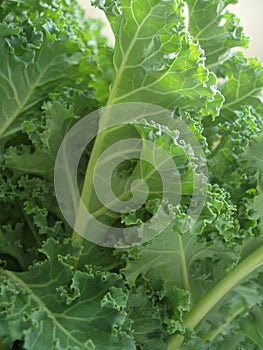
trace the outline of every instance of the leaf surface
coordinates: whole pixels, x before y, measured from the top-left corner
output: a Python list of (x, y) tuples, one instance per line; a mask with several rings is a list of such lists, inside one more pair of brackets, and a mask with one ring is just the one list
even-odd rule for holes
[(1, 321), (0, 331), (6, 342), (10, 344), (17, 339), (24, 340), (24, 347), (31, 350), (49, 347), (51, 349), (93, 349), (98, 348), (103, 350), (112, 349), (135, 349), (130, 331), (130, 322), (127, 318), (127, 314), (124, 310), (127, 302), (127, 294), (120, 277), (114, 274), (100, 272), (92, 267), (87, 267), (86, 271), (74, 271), (71, 265), (77, 258), (80, 253), (80, 249), (72, 246), (70, 242), (61, 245), (53, 240), (48, 240), (41, 251), (48, 259), (30, 268), (27, 272), (19, 273), (7, 271), (1, 273), (1, 295), (2, 305), (0, 317)]
[(220, 66), (232, 53), (231, 49), (237, 47), (242, 47), (246, 48), (248, 45), (248, 39), (245, 35), (243, 29), (240, 25), (240, 20), (233, 14), (226, 10), (228, 5), (237, 3), (237, 0), (187, 0), (189, 11), (189, 30), (190, 32), (200, 44), (205, 51), (206, 63), (209, 69), (216, 71)]

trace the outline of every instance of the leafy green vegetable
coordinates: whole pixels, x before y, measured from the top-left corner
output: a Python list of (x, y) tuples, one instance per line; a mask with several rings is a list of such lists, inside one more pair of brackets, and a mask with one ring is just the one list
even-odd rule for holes
[(237, 0), (229, 0), (209, 1), (207, 4), (205, 0), (189, 0), (187, 3), (189, 11), (189, 31), (199, 42), (201, 46), (205, 51), (206, 55), (206, 61), (208, 68), (216, 72), (222, 63), (231, 56), (231, 49), (238, 46), (247, 47), (248, 43), (248, 39), (244, 34), (243, 29), (240, 25), (240, 20), (233, 14), (226, 10), (228, 5), (237, 3)]
[[(183, 16), (183, 1), (177, 1), (169, 2), (155, 1), (151, 3), (145, 2), (138, 8), (137, 2), (124, 2), (121, 14), (113, 19), (109, 17), (110, 21), (114, 21), (114, 27), (116, 35), (116, 45), (113, 62), (116, 73), (108, 104), (130, 101), (151, 103), (157, 99), (159, 105), (169, 109), (176, 106), (188, 110), (197, 110), (203, 114), (210, 113), (217, 114), (217, 108), (222, 104), (222, 96), (215, 89), (216, 80), (214, 75), (204, 67), (204, 58), (200, 47), (185, 30)], [(126, 85), (129, 80), (132, 85)]]
[[(85, 271), (73, 271), (71, 264), (78, 256), (80, 252), (80, 248), (72, 246), (68, 241), (61, 245), (52, 240), (47, 240), (40, 251), (46, 255), (47, 260), (36, 264), (26, 272), (18, 273), (7, 271), (1, 276), (1, 297), (3, 304), (1, 324), (5, 332), (11, 329), (11, 333), (4, 340), (9, 343), (15, 337), (24, 338), (25, 347), (31, 349), (48, 348), (80, 348), (93, 349), (97, 347), (102, 349), (119, 348), (133, 348), (132, 338), (129, 334), (130, 326), (126, 319), (125, 308), (127, 301), (127, 295), (124, 290), (123, 282), (120, 277), (115, 274), (98, 271), (92, 267), (87, 266)], [(23, 320), (18, 332), (16, 324)], [(72, 324), (77, 326), (73, 332)], [(11, 316), (8, 309), (12, 309)]]
[[(258, 58), (247, 58), (235, 48), (248, 46), (248, 41), (238, 19), (226, 9), (229, 4), (235, 4), (237, 0), (117, 0), (91, 1), (105, 12), (115, 36), (115, 48), (110, 47), (100, 33), (102, 24), (96, 20), (86, 19), (83, 11), (75, 0), (54, 1), (1, 0), (0, 5), (0, 166), (0, 349), (20, 349), (158, 350), (195, 349), (261, 349), (263, 345), (262, 315), (263, 309), (263, 130), (262, 112), (263, 68)], [(67, 221), (61, 212), (60, 201), (71, 201), (74, 196), (72, 186), (58, 198), (54, 184), (54, 168), (61, 143), (72, 129), (88, 114), (106, 106), (101, 112), (96, 138), (85, 149), (75, 170), (82, 201), (98, 222), (103, 223), (108, 245), (100, 246), (86, 240)], [(107, 199), (105, 204), (95, 189), (98, 178), (93, 178), (99, 164), (103, 170), (99, 185)], [(87, 237), (98, 236), (103, 233), (88, 221)], [(112, 106), (118, 106), (122, 112), (119, 123), (113, 124)], [(121, 161), (113, 170), (110, 183), (103, 182), (118, 155)], [(133, 190), (146, 201), (132, 208)], [(122, 202), (122, 210), (115, 211), (110, 205)], [(131, 141), (132, 149), (123, 149), (126, 141)], [(170, 186), (166, 197), (164, 177)], [(115, 200), (110, 202), (109, 185)], [(73, 170), (66, 167), (66, 176)], [(112, 235), (118, 227), (118, 237)], [(146, 190), (138, 179), (148, 186)]]

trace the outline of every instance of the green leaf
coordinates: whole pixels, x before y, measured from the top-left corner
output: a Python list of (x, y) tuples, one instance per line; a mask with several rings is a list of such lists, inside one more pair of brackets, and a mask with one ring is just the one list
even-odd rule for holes
[[(220, 75), (223, 79), (219, 87), (225, 98), (225, 102), (220, 113), (220, 117), (213, 122), (207, 119), (204, 122), (205, 136), (207, 137), (210, 147), (215, 153), (222, 148), (224, 149), (227, 142), (227, 153), (232, 152), (233, 140), (236, 144), (239, 140), (239, 148), (243, 153), (244, 147), (241, 146), (245, 142), (245, 147), (249, 140), (258, 134), (259, 129), (262, 129), (262, 116), (263, 76), (263, 70), (262, 65), (257, 58), (245, 58), (242, 53), (236, 53), (233, 57), (225, 62), (220, 69)], [(232, 133), (232, 124), (235, 131)]]
[(45, 261), (36, 264), (26, 272), (17, 273), (6, 270), (1, 272), (1, 288), (0, 286), (2, 305), (0, 315), (1, 322), (0, 333), (7, 344), (11, 345), (13, 341), (18, 339), (23, 340), (25, 349), (31, 350), (44, 348), (57, 349), (93, 349), (98, 348), (102, 350), (111, 349), (135, 349), (130, 330), (130, 322), (125, 311), (127, 303), (127, 293), (119, 275), (101, 272), (91, 266), (87, 266), (86, 271), (74, 271), (71, 265), (78, 257), (80, 253), (80, 248), (74, 246), (68, 241), (61, 245), (53, 240), (48, 240), (40, 251), (47, 257)]
[(141, 286), (137, 288), (132, 288), (130, 292), (128, 302), (130, 307), (130, 311), (129, 315), (133, 321), (134, 337), (137, 344), (144, 350), (166, 350), (166, 344), (165, 339), (167, 335), (167, 331), (164, 324), (166, 319), (169, 317), (169, 306), (166, 302), (162, 302), (150, 287)]
[(61, 93), (56, 93), (50, 94), (51, 100), (45, 103), (42, 107), (43, 112), (40, 118), (36, 118), (29, 120), (25, 120), (22, 124), (22, 130), (28, 137), (31, 143), (23, 144), (22, 142), (17, 146), (12, 146), (7, 149), (4, 156), (4, 166), (15, 171), (30, 174), (39, 175), (52, 180), (53, 176), (55, 162), (58, 150), (65, 136), (69, 130), (80, 117), (84, 116), (92, 110), (96, 108), (97, 102), (89, 91), (83, 91), (72, 89), (66, 89)]
[(254, 139), (247, 148), (242, 156), (243, 161), (245, 161), (247, 167), (254, 170), (260, 174), (263, 174), (263, 156), (262, 152), (263, 142), (263, 134), (261, 134), (255, 141)]
[[(0, 205), (3, 208), (0, 213), (0, 226), (8, 241), (10, 240), (12, 245), (18, 242), (23, 248), (25, 252), (40, 246), (42, 240), (48, 237), (65, 238), (66, 234), (66, 230), (62, 229), (63, 218), (61, 218), (56, 202), (53, 186), (44, 179), (26, 176), (18, 177), (16, 176), (6, 179), (5, 176), (0, 177)], [(12, 231), (17, 232), (14, 241)], [(23, 269), (25, 265), (22, 262), (19, 266)], [(19, 261), (25, 259), (24, 263), (28, 260), (22, 257)], [(35, 257), (33, 255), (31, 262)]]
[[(104, 2), (97, 1), (93, 2), (104, 9), (111, 23), (116, 39), (116, 45), (113, 59), (115, 74), (107, 105), (118, 104), (122, 102), (141, 102), (158, 105), (173, 110), (179, 107), (184, 110), (194, 111), (196, 116), (208, 115), (217, 116), (223, 101), (222, 96), (216, 88), (216, 77), (205, 68), (203, 53), (198, 44), (194, 43), (192, 37), (186, 32), (183, 17), (184, 3), (180, 0), (176, 0), (147, 2), (142, 4), (135, 0), (126, 0), (112, 4), (108, 1)], [(98, 136), (95, 142), (87, 170), (82, 191), (82, 200), (88, 208), (93, 207), (91, 211), (97, 218), (97, 213), (105, 212), (106, 208), (101, 205), (95, 195), (92, 180), (97, 159), (105, 149), (105, 147), (131, 135), (130, 128), (128, 133), (126, 127), (116, 132), (110, 130)], [(109, 112), (102, 116), (104, 125), (109, 125)], [(189, 177), (184, 183), (190, 182)], [(187, 188), (189, 193), (192, 188)], [(108, 223), (113, 224), (112, 220)]]
[(242, 157), (242, 159), (245, 163), (243, 168), (248, 169), (254, 173), (256, 173), (257, 185), (256, 189), (254, 191), (254, 195), (247, 203), (248, 214), (251, 220), (257, 220), (257, 226), (260, 231), (261, 235), (263, 231), (263, 210), (262, 212), (263, 204), (263, 156), (262, 152), (263, 142), (263, 135), (262, 135), (252, 142), (246, 149)]
[[(114, 226), (114, 220), (121, 218), (121, 213), (111, 210), (118, 200), (121, 200), (124, 206), (132, 211), (131, 215), (135, 215), (138, 224), (146, 221), (152, 214), (141, 208), (141, 218), (133, 207), (129, 207), (129, 203), (124, 201), (132, 199), (134, 190), (138, 194), (139, 202), (142, 197), (147, 200), (163, 200), (172, 204), (177, 204), (180, 199), (181, 195), (188, 198), (184, 201), (189, 203), (189, 198), (195, 190), (202, 199), (206, 195), (206, 177), (201, 170), (204, 165), (201, 146), (195, 142), (191, 143), (196, 136), (204, 146), (204, 150), (206, 145), (201, 133), (200, 122), (194, 121), (187, 115), (189, 119), (183, 122), (181, 117), (174, 118), (173, 114), (167, 111), (161, 116), (153, 110), (151, 105), (149, 109), (150, 117), (146, 117), (141, 121), (136, 119), (124, 128), (111, 131), (110, 136), (105, 139), (103, 145), (106, 150), (97, 165), (96, 180), (104, 199), (103, 206), (95, 192), (90, 205), (92, 215)], [(110, 168), (114, 169), (118, 161), (126, 158), (131, 152), (136, 155), (135, 159), (120, 164), (113, 173), (110, 182), (114, 195), (114, 199), (108, 191), (108, 183), (105, 176)], [(129, 137), (138, 140), (128, 147), (124, 147), (125, 139), (129, 142)], [(117, 144), (117, 149), (114, 144), (122, 137), (124, 141), (121, 147)], [(131, 237), (126, 237), (124, 232), (123, 237), (123, 244), (127, 243)], [(91, 194), (85, 187), (83, 193), (87, 196)], [(145, 233), (139, 238), (135, 233), (135, 237), (140, 240), (146, 237)], [(109, 153), (107, 148), (112, 145), (115, 147)], [(190, 128), (194, 128), (195, 136), (190, 133)], [(127, 224), (127, 220), (122, 218), (122, 223)], [(134, 182), (139, 179), (143, 181), (143, 185), (139, 182)], [(118, 159), (114, 158), (112, 154), (116, 154)], [(185, 127), (188, 122), (189, 128)], [(121, 109), (126, 107), (121, 105)], [(153, 121), (156, 117), (157, 122)], [(131, 203), (134, 205), (135, 200)]]
[[(243, 299), (246, 299), (246, 310), (257, 302), (262, 303), (262, 299), (257, 297), (258, 293), (254, 294), (252, 292), (256, 284), (260, 295), (262, 295), (262, 274), (260, 275), (262, 271), (263, 263), (262, 255), (263, 249), (262, 241), (261, 243), (256, 240), (251, 244), (250, 240), (247, 241), (249, 247), (245, 246), (244, 252), (242, 254), (242, 258), (239, 263), (230, 270), (228, 269), (223, 278), (221, 279), (209, 290), (206, 293), (193, 307), (184, 319), (184, 325), (191, 328), (197, 327), (200, 323), (223, 299), (228, 297), (229, 294), (241, 285), (241, 294), (243, 294)], [(175, 333), (169, 340), (168, 349), (179, 349), (181, 344), (184, 342), (184, 336)], [(249, 288), (244, 292), (242, 292), (242, 287), (247, 285), (247, 280)], [(253, 284), (254, 277), (255, 279)]]
[(24, 121), (22, 125), (23, 131), (27, 133), (33, 144), (35, 150), (32, 151), (32, 145), (19, 145), (19, 147), (12, 147), (8, 148), (4, 156), (5, 162), (5, 167), (17, 171), (24, 173), (45, 176), (52, 179), (54, 166), (57, 152), (64, 137), (76, 119), (72, 107), (68, 108), (65, 104), (57, 101), (49, 102), (44, 105), (44, 114), (42, 117), (42, 121), (34, 120)]
[(189, 31), (200, 44), (205, 51), (206, 61), (207, 67), (213, 71), (217, 70), (220, 66), (232, 53), (231, 49), (237, 47), (242, 47), (247, 48), (248, 44), (248, 39), (244, 34), (243, 29), (240, 25), (240, 20), (233, 14), (227, 11), (227, 5), (237, 3), (237, 0), (186, 0), (189, 8)]
[(10, 224), (3, 226), (0, 230), (0, 258), (4, 263), (5, 268), (16, 271), (25, 270), (30, 266), (37, 257), (37, 250), (32, 248), (30, 249), (23, 246), (24, 242), (23, 241), (24, 225), (18, 222), (13, 229)]
[(262, 286), (258, 281), (261, 277), (257, 274), (254, 279), (252, 279), (236, 287), (229, 293), (210, 311), (201, 324), (197, 326), (196, 331), (199, 341), (195, 338), (189, 341), (182, 349), (191, 349), (194, 345), (203, 349), (221, 349), (224, 344), (233, 349), (245, 340), (244, 334), (242, 331), (241, 325), (247, 314), (247, 310), (250, 310), (262, 300)]
[(116, 45), (114, 56), (114, 65), (116, 73), (108, 104), (123, 102), (136, 102), (155, 103), (168, 109), (172, 109), (179, 106), (184, 109), (196, 111), (201, 114), (208, 114), (217, 115), (222, 104), (222, 96), (216, 89), (216, 78), (204, 66), (203, 52), (200, 48), (185, 31), (183, 16), (184, 3), (180, 0), (141, 2), (134, 0), (122, 0), (121, 5), (121, 15), (116, 12), (116, 8), (107, 3), (105, 7), (115, 35)]
[[(152, 350), (198, 349), (202, 350), (243, 349), (251, 350), (262, 346), (262, 329), (252, 324), (262, 322), (261, 312), (263, 299), (262, 266), (263, 200), (262, 123), (262, 66), (257, 59), (247, 59), (232, 48), (248, 44), (237, 18), (227, 12), (226, 7), (237, 0), (115, 0), (93, 0), (107, 14), (116, 39), (116, 49), (108, 48), (100, 33), (101, 26), (95, 21), (85, 19), (76, 0), (1, 0), (0, 5), (0, 54), (2, 63), (0, 77), (0, 162), (2, 170), (0, 177), (0, 279), (0, 347), (29, 349)], [(78, 119), (104, 105), (124, 106), (118, 102), (142, 102), (164, 107), (170, 115), (158, 119), (145, 108), (139, 108), (139, 118), (134, 117), (134, 104), (120, 114), (120, 123), (131, 113), (133, 118), (128, 125), (111, 128), (112, 114), (103, 113), (100, 126), (110, 126), (108, 131), (97, 135), (94, 145), (89, 145), (82, 157), (78, 169), (78, 186), (83, 186), (82, 201), (106, 225), (105, 232), (110, 243), (116, 244), (116, 236), (111, 235), (114, 226), (121, 229), (117, 242), (133, 248), (114, 250), (86, 242), (78, 247), (66, 238), (73, 233), (59, 210), (54, 194), (53, 169), (57, 152), (63, 138)], [(145, 179), (150, 193), (142, 206), (130, 212), (115, 211), (94, 192), (96, 179), (107, 200), (109, 185), (119, 200), (130, 200), (132, 185), (137, 178)], [(93, 175), (98, 159), (107, 147), (134, 137), (142, 146), (134, 158), (124, 161), (115, 168), (110, 183), (101, 183), (113, 163), (113, 155), (123, 155), (121, 146), (106, 157), (102, 175), (94, 179)], [(189, 205), (198, 206), (204, 193), (208, 195), (202, 211), (192, 226), (182, 231), (182, 224), (187, 221)], [(165, 166), (170, 198), (164, 198), (162, 177), (150, 162), (157, 166), (162, 165), (166, 154), (169, 161)], [(182, 133), (174, 124), (176, 120), (185, 122), (187, 131)], [(101, 234), (97, 226), (87, 225), (93, 238)], [(71, 188), (61, 196), (66, 201), (74, 201)], [(184, 13), (187, 2), (190, 14), (188, 29)], [(208, 176), (201, 171), (206, 162), (208, 156)], [(136, 246), (138, 239), (149, 239), (147, 244)], [(139, 150), (135, 141), (127, 151)], [(216, 77), (208, 68), (217, 73), (220, 79), (218, 90)], [(81, 242), (74, 231), (73, 240)], [(162, 150), (159, 155), (153, 145)]]
[(79, 20), (83, 17), (84, 12), (77, 3), (76, 1), (72, 0), (63, 0), (59, 1), (48, 0), (44, 0), (40, 2), (37, 2), (33, 0), (1, 0), (0, 16), (2, 22), (22, 22), (30, 17), (31, 18), (36, 18), (41, 14), (49, 12), (54, 14), (58, 12), (62, 11), (63, 17), (66, 17), (70, 15)]
[(208, 163), (210, 173), (217, 183), (222, 184), (226, 190), (231, 193), (233, 202), (238, 205), (239, 219), (245, 235), (251, 235), (251, 228), (255, 226), (255, 221), (247, 220), (248, 214), (245, 209), (247, 200), (251, 200), (252, 192), (256, 193), (256, 180), (251, 175), (253, 166), (247, 167), (243, 165), (244, 161), (244, 155), (249, 148), (249, 144), (254, 144), (254, 140), (258, 139), (262, 133), (262, 121), (263, 71), (261, 63), (256, 58), (248, 59), (244, 57), (242, 53), (237, 53), (233, 58), (225, 62), (221, 69), (222, 75), (225, 79), (221, 84), (220, 88), (226, 100), (221, 110), (220, 116), (213, 124), (208, 120), (204, 121), (205, 134), (208, 139), (209, 146), (212, 151)]
[(262, 306), (261, 306), (254, 308), (254, 309), (241, 323), (241, 329), (245, 337), (252, 342), (254, 346), (255, 346), (259, 349), (263, 347), (263, 319)]
[(224, 63), (222, 70), (223, 75), (226, 80), (221, 86), (220, 89), (226, 99), (221, 111), (221, 118), (224, 120), (233, 120), (236, 111), (242, 111), (242, 108), (250, 106), (254, 108), (258, 113), (262, 113), (263, 109), (263, 71), (262, 64), (258, 58), (245, 58), (242, 53), (237, 53), (233, 58)]
[[(216, 145), (209, 156), (208, 165), (211, 173), (222, 183), (230, 183), (230, 182), (238, 184), (241, 180), (244, 173), (244, 169), (240, 171), (237, 170), (243, 161), (243, 154), (246, 150), (251, 142), (259, 136), (262, 132), (262, 117), (251, 107), (249, 107), (242, 110), (234, 112), (232, 116), (232, 120), (222, 120), (214, 131), (218, 133), (213, 139), (213, 131), (210, 135), (212, 141), (216, 142)], [(217, 136), (218, 140), (219, 141), (214, 141)], [(231, 187), (231, 188), (233, 192), (233, 187)]]
[(81, 86), (82, 81), (85, 85), (92, 69), (92, 62), (89, 50), (81, 46), (65, 28), (64, 32), (59, 30), (51, 19), (34, 27), (29, 21), (24, 27), (14, 25), (0, 24), (0, 51), (2, 65), (0, 79), (0, 92), (1, 96), (0, 107), (0, 140), (9, 138), (21, 130), (23, 121), (39, 115), (41, 103), (45, 100), (50, 92), (60, 90), (66, 86)]
[(98, 70), (97, 74), (96, 79), (92, 84), (94, 86), (96, 99), (100, 102), (101, 105), (105, 105), (109, 97), (110, 91), (110, 87), (113, 80), (114, 73), (113, 60), (113, 49), (106, 46), (100, 46), (98, 49), (98, 54), (96, 59)]
[[(161, 168), (166, 169), (166, 181), (170, 182), (169, 195), (175, 199), (181, 195), (192, 195), (194, 184), (194, 177), (199, 175), (201, 179), (203, 174), (198, 174), (198, 169), (195, 167), (200, 159), (196, 160), (197, 155), (192, 150), (193, 145), (187, 143), (183, 131), (176, 130), (176, 122), (170, 129), (168, 125), (159, 124), (152, 121), (145, 121), (143, 125), (133, 123), (134, 126), (142, 140), (150, 140), (149, 144), (144, 144), (142, 148), (142, 158), (148, 160), (150, 164), (155, 164), (151, 167), (147, 162), (141, 162), (135, 169), (129, 180), (131, 184), (134, 179), (139, 178), (143, 179), (147, 183), (150, 197), (158, 198), (163, 196), (163, 187), (162, 180), (159, 173)], [(164, 155), (165, 154), (169, 161), (165, 162)], [(159, 147), (165, 153), (158, 152)], [(175, 168), (168, 169), (173, 164)], [(206, 181), (205, 175), (203, 175), (203, 181)], [(199, 165), (201, 169), (201, 164), (197, 164)], [(197, 183), (195, 189), (197, 190)]]
[[(182, 195), (191, 195), (193, 191), (195, 177), (200, 178), (200, 191), (205, 191), (204, 185), (206, 178), (197, 167), (202, 167), (202, 160), (200, 155), (195, 154), (193, 149), (194, 145), (191, 145), (184, 132), (185, 130), (177, 130), (176, 127), (180, 128), (179, 124), (173, 120), (167, 119), (166, 125), (154, 121), (154, 116), (146, 119), (138, 123), (133, 121), (131, 124), (137, 132), (142, 142), (140, 158), (143, 159), (130, 165), (130, 169), (124, 169), (130, 176), (124, 176), (122, 171), (116, 172), (112, 179), (112, 187), (115, 193), (120, 195), (123, 199), (131, 197), (131, 191), (132, 183), (137, 179), (142, 179), (147, 185), (147, 190), (145, 194), (148, 199), (162, 199), (164, 196), (163, 181), (169, 184), (169, 198), (173, 198), (174, 202)], [(137, 192), (144, 193), (143, 187), (137, 186)], [(196, 180), (195, 185), (195, 191), (199, 188)], [(196, 137), (202, 137), (196, 131)], [(178, 116), (177, 121), (182, 119)], [(161, 178), (160, 172), (164, 176)], [(107, 165), (111, 162), (108, 160)]]
[[(224, 221), (231, 220), (230, 216), (225, 218), (223, 206), (219, 199), (213, 198), (210, 205), (205, 208), (197, 221), (193, 226), (191, 231), (183, 234), (180, 233), (181, 222), (186, 216), (178, 209), (173, 212), (174, 218), (172, 224), (164, 232), (149, 243), (143, 245), (135, 248), (131, 248), (123, 257), (126, 265), (122, 271), (130, 284), (134, 285), (139, 277), (147, 278), (147, 280), (158, 279), (164, 280), (177, 287), (188, 291), (192, 293), (192, 299), (196, 301), (208, 287), (210, 282), (214, 283), (213, 277), (219, 278), (225, 273), (225, 269), (231, 265), (235, 259), (235, 253), (231, 252), (232, 248), (223, 245), (218, 239), (218, 233), (224, 234), (233, 227), (228, 223), (224, 225)], [(214, 271), (211, 271), (208, 266), (213, 260), (213, 265)], [(141, 237), (147, 236), (147, 232), (140, 232)], [(143, 226), (139, 229), (143, 231)]]

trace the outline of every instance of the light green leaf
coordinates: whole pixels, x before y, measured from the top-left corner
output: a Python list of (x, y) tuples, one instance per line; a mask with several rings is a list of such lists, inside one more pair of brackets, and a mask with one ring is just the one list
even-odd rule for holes
[(236, 53), (235, 56), (225, 62), (220, 69), (220, 74), (223, 79), (219, 87), (225, 98), (225, 102), (220, 113), (220, 117), (213, 122), (207, 118), (204, 121), (205, 136), (207, 137), (211, 149), (216, 153), (222, 149), (224, 152), (225, 144), (228, 143), (226, 151), (232, 153), (232, 147), (239, 143), (239, 153), (242, 153), (244, 149), (242, 145), (246, 146), (248, 141), (258, 135), (259, 129), (262, 129), (263, 93), (263, 70), (262, 63), (256, 58), (245, 58), (242, 53)]
[(246, 149), (243, 155), (242, 154), (242, 159), (245, 163), (244, 168), (249, 170), (256, 174), (257, 186), (254, 191), (254, 197), (250, 199), (247, 203), (248, 214), (250, 218), (256, 220), (258, 225), (257, 225), (261, 234), (263, 231), (263, 172), (263, 155), (262, 151), (263, 147), (263, 134), (258, 139), (254, 140)]
[(38, 2), (31, 0), (2, 0), (1, 3), (0, 17), (2, 22), (22, 22), (30, 17), (30, 18), (37, 19), (38, 16), (44, 12), (45, 14), (49, 12), (50, 15), (60, 12), (66, 17), (70, 14), (74, 19), (78, 19), (79, 22), (83, 16), (83, 11), (76, 1), (72, 0), (60, 0), (59, 2), (52, 0), (45, 0)]
[[(251, 142), (261, 134), (263, 125), (260, 114), (257, 113), (251, 106), (242, 110), (234, 112), (230, 120), (224, 120), (213, 130), (209, 129), (212, 131), (208, 137), (211, 137), (211, 141), (213, 140), (217, 143), (216, 147), (212, 151), (209, 157), (208, 164), (211, 173), (222, 182), (227, 183), (231, 181), (232, 183), (236, 182), (236, 184), (240, 183), (241, 179), (244, 174), (244, 171), (239, 171), (240, 162), (242, 162), (243, 154), (246, 150)], [(218, 133), (213, 137), (213, 132)], [(218, 142), (214, 140), (218, 138)]]
[[(198, 114), (208, 114), (217, 115), (222, 102), (222, 97), (216, 89), (216, 78), (204, 66), (204, 60), (203, 53), (198, 44), (194, 43), (191, 37), (185, 32), (183, 15), (184, 3), (180, 0), (141, 2), (134, 0), (122, 0), (120, 14), (116, 13), (116, 8), (111, 6), (108, 2), (102, 8), (106, 9), (106, 13), (112, 25), (116, 41), (116, 46), (114, 54), (114, 65), (116, 74), (109, 99), (108, 104), (123, 102), (138, 102), (153, 103), (171, 110), (176, 107), (198, 112)], [(100, 5), (99, 0), (94, 3)]]
[(189, 31), (200, 44), (203, 49), (205, 50), (206, 62), (208, 69), (217, 70), (222, 63), (231, 55), (231, 49), (235, 47), (242, 47), (246, 48), (248, 45), (248, 39), (244, 34), (243, 29), (240, 25), (240, 20), (233, 14), (227, 11), (227, 5), (237, 3), (237, 0), (186, 0), (189, 8)]
[(249, 316), (241, 322), (241, 327), (242, 331), (246, 338), (252, 342), (255, 347), (256, 345), (257, 349), (259, 349), (263, 348), (263, 313), (262, 306), (260, 306), (255, 308)]
[(221, 111), (221, 120), (233, 120), (235, 117), (235, 112), (240, 111), (245, 107), (253, 107), (258, 113), (262, 113), (263, 109), (263, 68), (261, 63), (258, 58), (245, 58), (242, 53), (237, 53), (233, 58), (224, 63), (224, 67), (221, 69), (226, 80), (221, 86), (220, 89), (226, 99)]
[[(16, 238), (23, 247), (25, 252), (29, 249), (40, 246), (40, 243), (46, 236), (59, 238), (61, 235), (65, 237), (65, 232), (61, 228), (61, 224), (59, 212), (57, 209), (56, 200), (53, 187), (49, 182), (44, 179), (33, 177), (27, 175), (20, 177), (15, 176), (6, 178), (6, 174), (0, 177), (0, 205), (2, 209), (0, 213), (0, 226), (5, 233), (7, 239), (13, 241), (13, 236), (12, 231), (17, 232)], [(23, 270), (24, 263), (20, 266)]]
[(246, 166), (262, 175), (263, 175), (263, 155), (262, 151), (263, 147), (263, 132), (257, 139), (252, 141), (248, 147), (246, 148), (244, 153), (242, 156), (243, 161), (245, 161), (246, 165)]
[(29, 22), (23, 26), (0, 24), (0, 39), (1, 70), (0, 79), (0, 139), (8, 139), (22, 129), (22, 122), (40, 114), (40, 107), (43, 100), (47, 99), (48, 94), (53, 91), (59, 91), (66, 86), (81, 86), (82, 81), (87, 81), (87, 78), (92, 70), (92, 65), (89, 51), (81, 46), (78, 41), (68, 34), (67, 29), (60, 31), (50, 18), (44, 23), (33, 26)]
[[(211, 201), (211, 205), (204, 209), (200, 217), (193, 226), (191, 231), (184, 234), (180, 234), (181, 221), (185, 216), (177, 209), (174, 213), (173, 223), (164, 232), (149, 243), (135, 248), (131, 248), (123, 257), (126, 265), (123, 271), (128, 281), (131, 285), (135, 284), (138, 277), (140, 276), (148, 280), (159, 279), (166, 281), (177, 287), (188, 291), (192, 293), (192, 299), (196, 301), (208, 287), (210, 282), (216, 283), (212, 278), (217, 274), (216, 278), (220, 278), (225, 272), (226, 266), (230, 266), (235, 258), (235, 253), (231, 252), (231, 248), (224, 247), (217, 238), (216, 232), (223, 234), (232, 228), (230, 225), (223, 222), (231, 219), (224, 216), (224, 209), (221, 202), (215, 198)], [(209, 270), (209, 264), (214, 260), (213, 266), (214, 271)], [(205, 240), (200, 237), (204, 236), (208, 241), (215, 240), (208, 244)], [(139, 233), (144, 237), (148, 232)], [(220, 262), (219, 265), (215, 262), (218, 258)], [(142, 226), (139, 230), (143, 230)]]

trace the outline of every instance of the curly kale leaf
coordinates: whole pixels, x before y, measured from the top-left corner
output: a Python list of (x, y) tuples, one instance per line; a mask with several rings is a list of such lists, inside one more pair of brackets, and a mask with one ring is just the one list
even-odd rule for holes
[(32, 350), (42, 348), (59, 349), (93, 349), (98, 348), (103, 350), (112, 349), (124, 349), (136, 350), (131, 332), (131, 322), (127, 316), (126, 310), (128, 295), (121, 277), (115, 274), (102, 272), (91, 266), (87, 266), (85, 271), (73, 270), (72, 263), (78, 259), (81, 249), (73, 245), (68, 241), (61, 244), (51, 239), (46, 241), (40, 251), (45, 255), (45, 260), (35, 264), (27, 272), (13, 272), (9, 270), (1, 271), (1, 284), (0, 291), (2, 304), (0, 314), (1, 323), (0, 331), (4, 344), (11, 346), (15, 340), (23, 340), (23, 348)]

